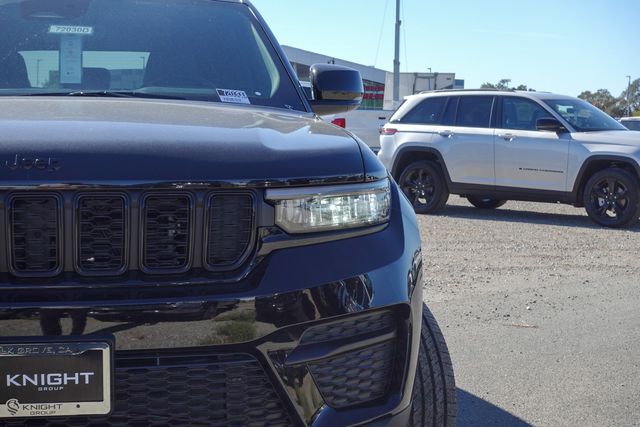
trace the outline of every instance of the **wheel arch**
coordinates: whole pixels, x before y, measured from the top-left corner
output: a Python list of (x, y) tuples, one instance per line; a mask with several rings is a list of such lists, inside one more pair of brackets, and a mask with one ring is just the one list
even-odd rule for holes
[(640, 181), (640, 165), (629, 157), (610, 155), (597, 155), (587, 158), (581, 167), (576, 178), (573, 189), (573, 193), (576, 201), (576, 206), (584, 206), (583, 194), (586, 184), (591, 177), (596, 173), (602, 170), (613, 167), (621, 168), (628, 171)]
[(451, 188), (451, 179), (442, 155), (437, 149), (430, 147), (407, 146), (399, 149), (397, 154), (395, 157), (391, 171), (391, 174), (397, 181), (405, 168), (410, 164), (416, 161), (424, 160), (433, 161), (438, 164), (444, 176), (447, 188)]

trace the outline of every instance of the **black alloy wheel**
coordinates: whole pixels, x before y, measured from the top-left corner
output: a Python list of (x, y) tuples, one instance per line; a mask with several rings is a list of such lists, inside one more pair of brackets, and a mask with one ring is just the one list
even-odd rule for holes
[(501, 207), (508, 201), (504, 200), (500, 200), (487, 197), (467, 196), (467, 200), (475, 207), (481, 209), (495, 209)]
[(399, 181), (401, 189), (412, 205), (416, 213), (421, 214), (433, 213), (440, 209), (446, 204), (449, 194), (444, 181), (440, 167), (436, 163), (429, 161), (419, 161), (411, 164), (405, 168), (400, 177)]
[(626, 226), (638, 219), (640, 208), (640, 197), (637, 178), (624, 169), (610, 168), (594, 174), (587, 183), (584, 194), (584, 200), (585, 208), (590, 218), (599, 224), (604, 226), (617, 228)]

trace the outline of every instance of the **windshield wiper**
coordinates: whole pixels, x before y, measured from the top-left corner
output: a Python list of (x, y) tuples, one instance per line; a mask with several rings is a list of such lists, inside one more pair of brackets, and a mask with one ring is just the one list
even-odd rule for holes
[(43, 92), (24, 94), (28, 96), (64, 96), (87, 97), (103, 97), (126, 98), (138, 98), (161, 99), (186, 100), (186, 98), (177, 96), (144, 92), (130, 91), (91, 90), (77, 90), (79, 91), (65, 92)]

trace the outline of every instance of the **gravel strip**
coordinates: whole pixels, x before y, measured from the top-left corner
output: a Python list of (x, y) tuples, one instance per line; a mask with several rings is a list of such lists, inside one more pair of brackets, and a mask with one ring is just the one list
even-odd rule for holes
[(451, 196), (448, 205), (439, 215), (419, 217), (423, 246), (424, 271), (426, 280), (424, 297), (443, 329), (454, 362), (459, 400), (459, 425), (640, 425), (640, 309), (640, 222), (627, 230), (604, 229), (591, 222), (582, 209), (563, 205), (511, 202), (496, 210), (479, 210), (457, 196)]

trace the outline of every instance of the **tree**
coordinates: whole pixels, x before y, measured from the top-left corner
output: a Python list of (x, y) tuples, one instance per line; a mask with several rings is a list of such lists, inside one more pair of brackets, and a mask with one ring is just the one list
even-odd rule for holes
[(497, 84), (493, 84), (488, 82), (486, 82), (481, 85), (481, 89), (496, 89), (505, 90), (509, 89), (509, 83), (512, 81), (509, 79), (501, 79)]
[(525, 85), (521, 84), (516, 87), (510, 87), (511, 79), (502, 79), (497, 83), (495, 84), (488, 82), (483, 83), (480, 88), (483, 89), (490, 89), (507, 90), (532, 91), (536, 90), (529, 88)]
[(627, 101), (627, 90), (623, 91), (620, 96), (620, 105), (624, 112), (624, 115), (640, 115), (640, 78), (633, 81), (629, 87), (628, 102)]
[(615, 97), (606, 89), (598, 89), (595, 93), (588, 91), (583, 91), (578, 97), (588, 102), (612, 116), (616, 117), (624, 114), (621, 101), (621, 99)]

